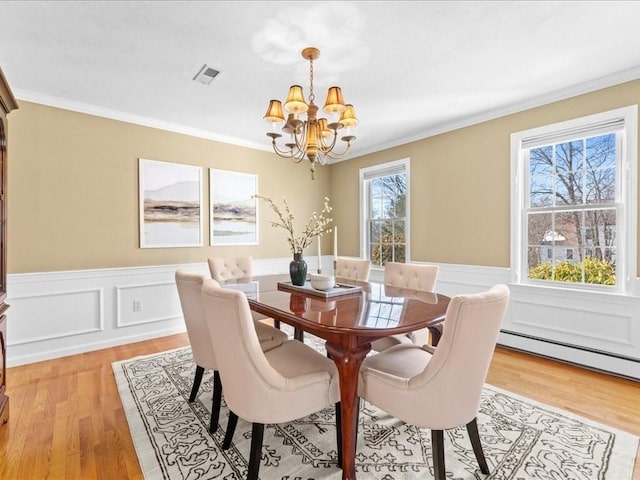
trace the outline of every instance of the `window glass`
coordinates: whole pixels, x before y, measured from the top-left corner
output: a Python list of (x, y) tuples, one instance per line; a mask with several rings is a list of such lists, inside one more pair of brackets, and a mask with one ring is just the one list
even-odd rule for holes
[(526, 175), (522, 219), (524, 248), (526, 272), (525, 278), (531, 281), (556, 282), (614, 286), (618, 284), (617, 242), (621, 226), (620, 205), (615, 200), (624, 196), (621, 186), (622, 163), (621, 138), (623, 130), (612, 126), (612, 131), (591, 135), (588, 128), (584, 128), (584, 134), (568, 141), (558, 141), (523, 149)]
[(388, 262), (403, 262), (407, 261), (408, 203), (408, 161), (399, 161), (368, 168), (361, 171), (363, 198), (364, 225), (362, 230), (367, 235), (363, 238), (364, 250), (374, 266), (382, 267)]

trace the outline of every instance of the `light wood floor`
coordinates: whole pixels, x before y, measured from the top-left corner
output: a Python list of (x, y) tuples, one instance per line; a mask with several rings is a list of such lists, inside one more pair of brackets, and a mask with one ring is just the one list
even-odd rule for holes
[[(0, 427), (0, 480), (43, 480), (143, 479), (141, 473), (113, 376), (111, 362), (188, 345), (186, 334), (167, 337), (9, 369), (7, 373), (11, 410), (10, 423)], [(504, 349), (497, 348), (486, 383), (559, 407), (640, 436), (640, 384), (568, 365)], [(636, 458), (634, 479), (640, 479), (640, 461)]]

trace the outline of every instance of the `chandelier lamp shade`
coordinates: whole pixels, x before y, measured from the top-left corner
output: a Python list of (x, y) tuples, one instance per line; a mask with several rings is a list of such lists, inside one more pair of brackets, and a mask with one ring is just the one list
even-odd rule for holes
[[(329, 116), (333, 116), (335, 121), (330, 121), (326, 118), (318, 118), (318, 108), (315, 104), (313, 62), (320, 56), (320, 51), (314, 47), (307, 47), (302, 52), (302, 57), (310, 62), (310, 84), (308, 101), (305, 100), (302, 87), (298, 85), (291, 86), (284, 107), (281, 101), (272, 99), (263, 118), (272, 124), (273, 128), (267, 135), (272, 139), (272, 145), (276, 154), (285, 158), (289, 158), (298, 163), (307, 158), (310, 163), (311, 179), (315, 178), (315, 164), (325, 165), (328, 159), (339, 159), (347, 154), (355, 137), (350, 133), (350, 129), (358, 124), (353, 105), (344, 103), (341, 87), (331, 86), (328, 90), (323, 110)], [(284, 124), (281, 129), (289, 140), (280, 147), (276, 141), (284, 135), (276, 131), (278, 124)], [(339, 139), (344, 142), (338, 152), (338, 134), (343, 128), (347, 132)], [(287, 112), (286, 118), (283, 111)]]

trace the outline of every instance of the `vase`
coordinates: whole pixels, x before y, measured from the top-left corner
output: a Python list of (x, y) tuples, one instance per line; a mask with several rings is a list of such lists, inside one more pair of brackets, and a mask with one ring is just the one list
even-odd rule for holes
[(302, 257), (302, 253), (294, 253), (294, 257), (290, 264), (290, 276), (292, 284), (298, 286), (302, 286), (305, 284), (307, 273), (307, 265), (305, 261)]

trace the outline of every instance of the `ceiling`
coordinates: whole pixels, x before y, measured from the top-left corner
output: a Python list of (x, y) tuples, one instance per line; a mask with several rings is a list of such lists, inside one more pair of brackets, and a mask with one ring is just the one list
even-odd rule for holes
[[(280, 1), (106, 1), (0, 1), (0, 64), (18, 100), (26, 100), (267, 150), (269, 125), (262, 119), (270, 98), (284, 100), (290, 84), (301, 84), (308, 96), (309, 65), (299, 54), (304, 47), (317, 46), (322, 54), (314, 63), (315, 102), (322, 106), (328, 85), (341, 85), (347, 103), (354, 104), (361, 124), (351, 132), (356, 136), (352, 157), (640, 77), (640, 2), (596, 1), (356, 1), (352, 2)], [(222, 72), (208, 87), (192, 80), (204, 63)]]

